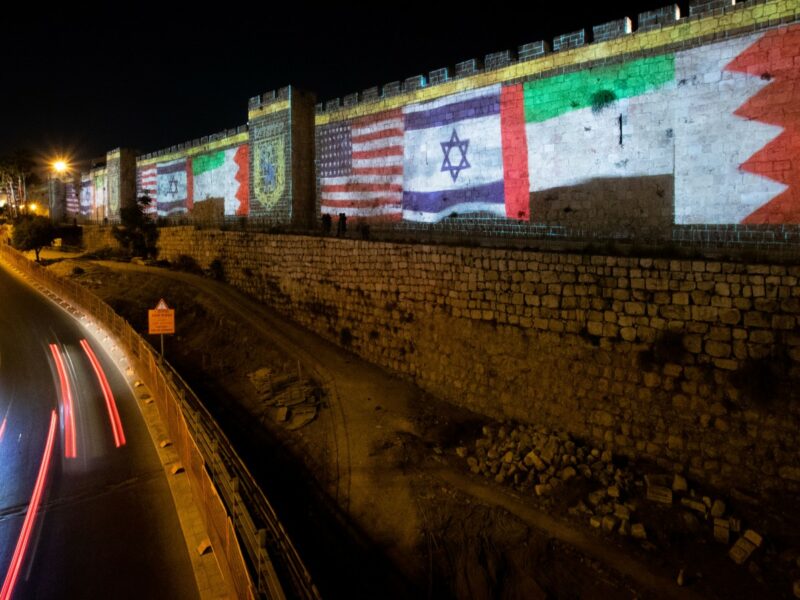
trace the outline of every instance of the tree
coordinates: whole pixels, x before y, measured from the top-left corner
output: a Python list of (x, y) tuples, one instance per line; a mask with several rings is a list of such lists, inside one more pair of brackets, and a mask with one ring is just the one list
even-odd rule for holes
[(56, 230), (50, 219), (42, 216), (22, 215), (15, 220), (12, 236), (12, 243), (18, 249), (23, 251), (34, 250), (37, 263), (40, 259), (39, 255), (42, 248), (50, 245), (56, 236)]
[(29, 153), (24, 150), (0, 157), (0, 191), (4, 192), (7, 196), (11, 215), (15, 217), (22, 213), (21, 208), (28, 203), (28, 188), (37, 179), (34, 173), (34, 162)]
[(157, 256), (157, 246), (158, 230), (156, 225), (151, 218), (147, 215), (146, 210), (151, 203), (151, 199), (145, 195), (138, 198), (134, 205), (120, 207), (120, 216), (121, 226), (114, 226), (111, 233), (130, 256), (153, 257)]

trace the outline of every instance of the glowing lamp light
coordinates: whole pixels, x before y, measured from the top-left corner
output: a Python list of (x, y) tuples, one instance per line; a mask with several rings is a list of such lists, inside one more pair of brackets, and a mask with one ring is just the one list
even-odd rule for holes
[(68, 166), (66, 161), (60, 159), (55, 161), (54, 160), (52, 167), (56, 173), (63, 173), (68, 170)]

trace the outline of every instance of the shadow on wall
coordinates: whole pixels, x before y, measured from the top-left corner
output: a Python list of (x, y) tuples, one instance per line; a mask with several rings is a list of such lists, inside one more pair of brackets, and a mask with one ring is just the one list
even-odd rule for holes
[(531, 221), (611, 233), (616, 232), (661, 233), (670, 232), (674, 222), (674, 183), (671, 175), (629, 178), (597, 178), (578, 185), (553, 188), (531, 193), (530, 200)]

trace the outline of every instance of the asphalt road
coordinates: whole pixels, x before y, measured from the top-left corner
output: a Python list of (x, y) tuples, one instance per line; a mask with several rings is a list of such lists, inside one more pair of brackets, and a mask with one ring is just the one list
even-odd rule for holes
[[(0, 581), (10, 580), (9, 573), (18, 572), (12, 594), (8, 595), (8, 583), (0, 593), (0, 599), (47, 598), (113, 599), (122, 598), (196, 598), (198, 594), (188, 554), (165, 475), (132, 392), (121, 373), (99, 343), (77, 320), (0, 265)], [(86, 339), (95, 354), (113, 397), (112, 403), (103, 391), (102, 378), (80, 341)], [(116, 435), (112, 426), (114, 404), (119, 416)], [(21, 539), (28, 540), (24, 553), (17, 551)], [(40, 504), (36, 513), (29, 509), (38, 497)], [(52, 440), (49, 463), (46, 458), (49, 436)], [(54, 430), (50, 436), (53, 411), (56, 415)]]

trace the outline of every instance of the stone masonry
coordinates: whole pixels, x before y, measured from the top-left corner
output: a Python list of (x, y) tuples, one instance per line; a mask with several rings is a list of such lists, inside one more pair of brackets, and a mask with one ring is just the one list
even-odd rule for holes
[(159, 257), (171, 260), (189, 251), (203, 268), (219, 259), (228, 282), (330, 340), (412, 381), (434, 395), (494, 418), (510, 418), (562, 429), (617, 453), (646, 459), (718, 486), (737, 486), (758, 494), (771, 489), (800, 490), (800, 459), (797, 454), (800, 408), (796, 383), (800, 367), (800, 267), (700, 261), (574, 255), (525, 251), (380, 243), (328, 238), (204, 231), (186, 227), (161, 229)]

